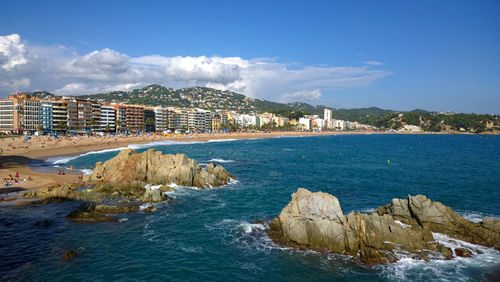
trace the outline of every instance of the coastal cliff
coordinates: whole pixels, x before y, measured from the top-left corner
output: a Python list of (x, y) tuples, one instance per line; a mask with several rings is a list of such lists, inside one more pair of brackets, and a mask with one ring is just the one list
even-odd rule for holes
[(436, 241), (432, 232), (445, 234), (453, 238), (500, 249), (500, 219), (486, 218), (480, 223), (471, 222), (459, 216), (449, 208), (438, 202), (433, 202), (421, 195), (415, 196), (410, 196), (406, 199), (393, 199), (392, 203), (382, 207), (369, 214), (350, 212), (347, 216), (343, 215), (338, 199), (330, 194), (320, 192), (314, 193), (300, 187), (297, 192), (292, 194), (292, 199), (282, 211), (280, 215), (271, 222), (268, 234), (274, 242), (302, 249), (326, 250), (331, 252), (350, 255), (368, 265), (398, 261), (397, 254), (405, 253), (417, 258), (426, 260), (433, 259), (448, 259), (456, 255), (466, 256), (470, 254), (470, 250), (451, 249)]

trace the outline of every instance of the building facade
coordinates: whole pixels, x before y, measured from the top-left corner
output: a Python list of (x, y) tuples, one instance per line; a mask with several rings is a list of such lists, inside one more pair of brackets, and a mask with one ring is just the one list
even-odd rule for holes
[(45, 132), (51, 132), (53, 129), (53, 104), (51, 100), (41, 100), (40, 103), (40, 119), (39, 123), (41, 127), (41, 129)]

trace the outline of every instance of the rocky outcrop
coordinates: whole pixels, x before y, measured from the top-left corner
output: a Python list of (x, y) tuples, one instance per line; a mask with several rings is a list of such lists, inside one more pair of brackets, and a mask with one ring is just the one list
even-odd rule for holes
[(195, 160), (188, 158), (185, 154), (170, 155), (151, 149), (139, 154), (134, 149), (124, 149), (115, 157), (103, 163), (97, 162), (92, 174), (84, 177), (84, 181), (91, 182), (130, 183), (138, 181), (151, 184), (168, 184), (173, 183), (184, 186), (195, 186), (199, 188), (206, 188), (217, 187), (227, 184), (234, 176), (228, 173), (223, 167), (210, 165), (204, 170)]
[(492, 218), (483, 218), (483, 221), (478, 223), (472, 222), (461, 217), (450, 208), (439, 202), (433, 202), (421, 194), (416, 196), (409, 196), (405, 199), (393, 199), (391, 203), (378, 208), (376, 212), (380, 215), (390, 215), (395, 219), (410, 225), (417, 225), (426, 230), (438, 233), (442, 233), (454, 238), (473, 243), (495, 248), (500, 250), (500, 219)]
[[(284, 208), (279, 216), (270, 223), (269, 236), (278, 243), (302, 249), (328, 250), (332, 252), (350, 255), (369, 265), (396, 261), (399, 253), (411, 254), (416, 258), (428, 260), (434, 258), (452, 258), (454, 251), (435, 241), (432, 232), (442, 232), (454, 238), (462, 239), (469, 238), (474, 234), (476, 240), (465, 240), (467, 241), (492, 246), (498, 243), (499, 232), (494, 230), (498, 226), (496, 220), (486, 220), (481, 223), (476, 224), (469, 222), (455, 214), (451, 209), (439, 203), (428, 200), (423, 196), (409, 197), (408, 202), (403, 199), (394, 199), (392, 203), (370, 214), (365, 214), (352, 212), (344, 216), (338, 200), (332, 195), (320, 192), (314, 193), (300, 187), (297, 192), (292, 195), (292, 201)], [(457, 236), (457, 234), (470, 234), (467, 236)], [(460, 231), (463, 227), (469, 229)]]

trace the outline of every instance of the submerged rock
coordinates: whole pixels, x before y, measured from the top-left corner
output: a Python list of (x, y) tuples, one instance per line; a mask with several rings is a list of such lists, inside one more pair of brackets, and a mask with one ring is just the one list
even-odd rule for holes
[(199, 188), (206, 188), (217, 187), (227, 184), (234, 176), (228, 173), (223, 167), (211, 165), (207, 166), (205, 171), (195, 160), (188, 158), (185, 154), (170, 155), (151, 149), (139, 154), (134, 149), (124, 149), (115, 157), (103, 163), (97, 162), (92, 174), (84, 177), (84, 181), (91, 182), (128, 183), (137, 182), (137, 181), (152, 184), (168, 184), (173, 183), (184, 186), (195, 186)]
[(73, 211), (67, 216), (70, 220), (74, 221), (83, 222), (111, 222), (118, 221), (118, 218), (108, 215), (111, 214), (127, 213), (139, 211), (139, 207), (135, 206), (116, 206), (100, 205), (88, 204), (84, 204), (77, 210)]
[(297, 192), (292, 195), (292, 199), (277, 218), (270, 223), (269, 236), (278, 243), (302, 249), (326, 250), (337, 253), (350, 255), (368, 265), (397, 261), (397, 253), (411, 253), (417, 258), (428, 260), (435, 257), (448, 258), (453, 258), (453, 251), (441, 244), (435, 241), (431, 232), (438, 232), (447, 234), (451, 237), (488, 246), (497, 246), (500, 232), (496, 231), (497, 222), (491, 219), (475, 224), (458, 216), (449, 208), (439, 203), (428, 200), (423, 196), (409, 197), (407, 201), (403, 199), (394, 199), (392, 203), (370, 214), (365, 214), (352, 212), (344, 216), (337, 198), (329, 194), (320, 192), (314, 193), (300, 187)]

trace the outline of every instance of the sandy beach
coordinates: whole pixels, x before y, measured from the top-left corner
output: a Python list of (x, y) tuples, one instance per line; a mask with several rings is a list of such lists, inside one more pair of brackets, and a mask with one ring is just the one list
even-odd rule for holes
[[(258, 132), (240, 132), (236, 133), (195, 134), (191, 135), (152, 135), (130, 136), (121, 135), (113, 136), (79, 136), (52, 138), (48, 136), (33, 136), (26, 142), (24, 137), (4, 138), (0, 138), (0, 148), (2, 152), (0, 155), (0, 174), (2, 181), (1, 186), (6, 182), (2, 180), (10, 175), (14, 176), (19, 172), (19, 182), (8, 186), (8, 188), (36, 189), (49, 185), (78, 182), (79, 171), (76, 170), (72, 173), (67, 170), (65, 175), (59, 175), (56, 173), (49, 173), (37, 171), (30, 166), (33, 162), (50, 157), (82, 154), (88, 152), (116, 148), (125, 147), (132, 144), (143, 144), (147, 143), (167, 140), (176, 141), (204, 141), (222, 139), (273, 138), (283, 136), (315, 136), (339, 134), (353, 134), (353, 132), (324, 132), (320, 133), (306, 132), (272, 132), (268, 133)], [(4, 189), (7, 187), (0, 187), (0, 194), (4, 194), (11, 189)], [(358, 134), (363, 134), (366, 132), (355, 132)]]

